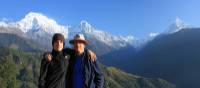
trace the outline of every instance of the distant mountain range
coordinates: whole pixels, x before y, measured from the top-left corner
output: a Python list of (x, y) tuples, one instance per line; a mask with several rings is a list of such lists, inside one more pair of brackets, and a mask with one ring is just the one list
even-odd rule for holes
[[(28, 88), (26, 87), (33, 88), (37, 88), (37, 79), (39, 75), (39, 70), (41, 58), (41, 55), (46, 49), (51, 50), (51, 38), (54, 33), (63, 33), (66, 38), (68, 39), (72, 38), (75, 33), (83, 33), (90, 42), (90, 46), (87, 46), (96, 52), (103, 64), (108, 61), (106, 61), (106, 57), (102, 59), (102, 56), (110, 54), (114, 54), (115, 51), (121, 52), (121, 49), (129, 54), (119, 54), (118, 56), (110, 55), (114, 58), (108, 59), (112, 63), (118, 63), (113, 60), (116, 58), (116, 60), (121, 61), (120, 58), (125, 55), (127, 56), (132, 55), (132, 51), (138, 52), (139, 47), (144, 47), (148, 42), (153, 40), (158, 34), (151, 34), (151, 37), (144, 39), (138, 39), (132, 36), (116, 36), (103, 31), (97, 29), (93, 27), (87, 22), (83, 21), (77, 26), (72, 27), (59, 25), (57, 22), (49, 18), (42, 14), (38, 13), (31, 12), (25, 16), (22, 20), (15, 22), (8, 22), (0, 21), (0, 40), (1, 38), (0, 47), (1, 47), (0, 51), (2, 52), (0, 55), (0, 87), (5, 87)], [(156, 77), (150, 78), (146, 78), (126, 73), (120, 70), (113, 67), (108, 67), (102, 64), (102, 69), (106, 77), (105, 88), (174, 88), (176, 86), (162, 79)], [(118, 64), (115, 65), (120, 67)], [(105, 64), (110, 64), (109, 62)]]
[[(118, 49), (126, 46), (131, 45), (134, 47), (138, 47), (143, 45), (148, 41), (153, 39), (151, 38), (155, 36), (155, 34), (150, 33), (150, 38), (144, 39), (138, 39), (131, 35), (127, 36), (116, 36), (111, 34), (107, 32), (102, 31), (94, 27), (86, 21), (81, 21), (79, 25), (75, 26), (64, 26), (59, 24), (55, 21), (53, 19), (49, 18), (44, 15), (40, 13), (30, 12), (21, 20), (16, 22), (7, 22), (1, 21), (0, 23), (0, 27), (4, 28), (5, 29), (9, 28), (11, 30), (11, 29), (14, 31), (6, 31), (6, 32), (14, 33), (18, 34), (19, 35), (26, 35), (27, 38), (30, 38), (40, 42), (41, 43), (45, 45), (46, 41), (49, 41), (54, 33), (63, 33), (63, 34), (66, 38), (72, 38), (75, 33), (83, 33), (92, 43), (92, 45), (96, 41), (102, 42), (104, 44), (114, 49)], [(1, 32), (5, 32), (5, 31), (5, 30), (1, 30)]]
[(135, 74), (139, 74), (143, 76), (152, 77), (158, 77), (163, 78), (177, 85), (178, 88), (199, 88), (200, 86), (200, 72), (199, 68), (200, 64), (200, 28), (185, 28), (180, 31), (173, 34), (159, 36), (152, 41), (147, 44), (143, 49), (134, 56), (132, 60), (128, 61), (132, 63), (127, 63), (125, 64), (129, 64), (130, 69), (125, 70), (127, 71)]

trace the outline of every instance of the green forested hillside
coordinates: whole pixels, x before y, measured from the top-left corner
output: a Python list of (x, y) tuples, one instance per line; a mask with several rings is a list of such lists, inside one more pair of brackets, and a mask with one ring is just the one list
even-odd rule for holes
[[(6, 48), (0, 48), (0, 88), (37, 88), (38, 79), (39, 75), (39, 72), (41, 57), (42, 52), (32, 53), (34, 52), (25, 52), (17, 50)], [(171, 84), (164, 80), (160, 79), (155, 79), (145, 78), (137, 76), (132, 75), (124, 72), (120, 70), (113, 67), (107, 67), (102, 65), (102, 69), (104, 73), (105, 77), (105, 88), (174, 88), (174, 85)]]

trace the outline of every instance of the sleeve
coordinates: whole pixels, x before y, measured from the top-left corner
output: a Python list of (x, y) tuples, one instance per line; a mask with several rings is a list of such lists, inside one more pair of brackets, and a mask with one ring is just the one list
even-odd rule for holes
[[(94, 61), (97, 60), (96, 55), (93, 51), (90, 50), (90, 49), (88, 49), (86, 47), (85, 52), (87, 52), (87, 57), (90, 57), (88, 58), (89, 60)], [(89, 52), (91, 51), (92, 53)], [(93, 54), (92, 54), (93, 53)]]
[(51, 62), (47, 62), (44, 57), (41, 62), (40, 75), (39, 77), (38, 88), (45, 88), (45, 84), (46, 80), (45, 81), (47, 74), (48, 66), (50, 63)]
[(94, 63), (93, 67), (94, 65), (94, 71), (95, 75), (94, 80), (95, 84), (95, 88), (103, 88), (104, 82), (104, 76), (102, 71), (101, 71), (99, 62), (97, 60), (92, 63)]

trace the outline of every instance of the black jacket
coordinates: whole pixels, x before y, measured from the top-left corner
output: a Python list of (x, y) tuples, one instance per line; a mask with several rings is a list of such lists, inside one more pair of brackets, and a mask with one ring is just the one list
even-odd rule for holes
[(57, 52), (53, 50), (51, 54), (52, 54), (53, 58), (52, 61), (48, 62), (44, 59), (42, 60), (41, 64), (40, 75), (39, 79), (39, 83), (38, 87), (41, 88), (66, 88), (66, 78), (68, 63), (68, 61), (70, 57), (70, 55), (64, 52)]
[[(83, 62), (84, 73), (83, 71), (84, 75), (85, 83), (84, 88), (103, 88), (104, 81), (104, 77), (102, 71), (101, 72), (100, 67), (98, 61), (92, 61), (88, 58), (90, 58), (87, 51), (85, 51), (83, 57), (82, 64)], [(71, 57), (69, 61), (69, 64), (67, 74), (67, 88), (73, 88), (72, 81), (73, 83), (73, 66), (75, 62), (75, 52)]]

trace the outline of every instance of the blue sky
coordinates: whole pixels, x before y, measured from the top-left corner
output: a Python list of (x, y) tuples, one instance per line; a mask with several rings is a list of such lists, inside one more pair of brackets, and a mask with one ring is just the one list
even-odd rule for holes
[(74, 26), (79, 24), (81, 20), (86, 20), (97, 28), (104, 30), (112, 34), (117, 35), (133, 35), (137, 37), (143, 37), (147, 36), (151, 32), (162, 32), (178, 17), (187, 23), (196, 26), (200, 26), (200, 0), (1, 0), (0, 7), (0, 18), (7, 18), (12, 20), (17, 21), (23, 18), (27, 13), (32, 12), (38, 12), (42, 13), (55, 20), (60, 24), (65, 25), (70, 25)]

